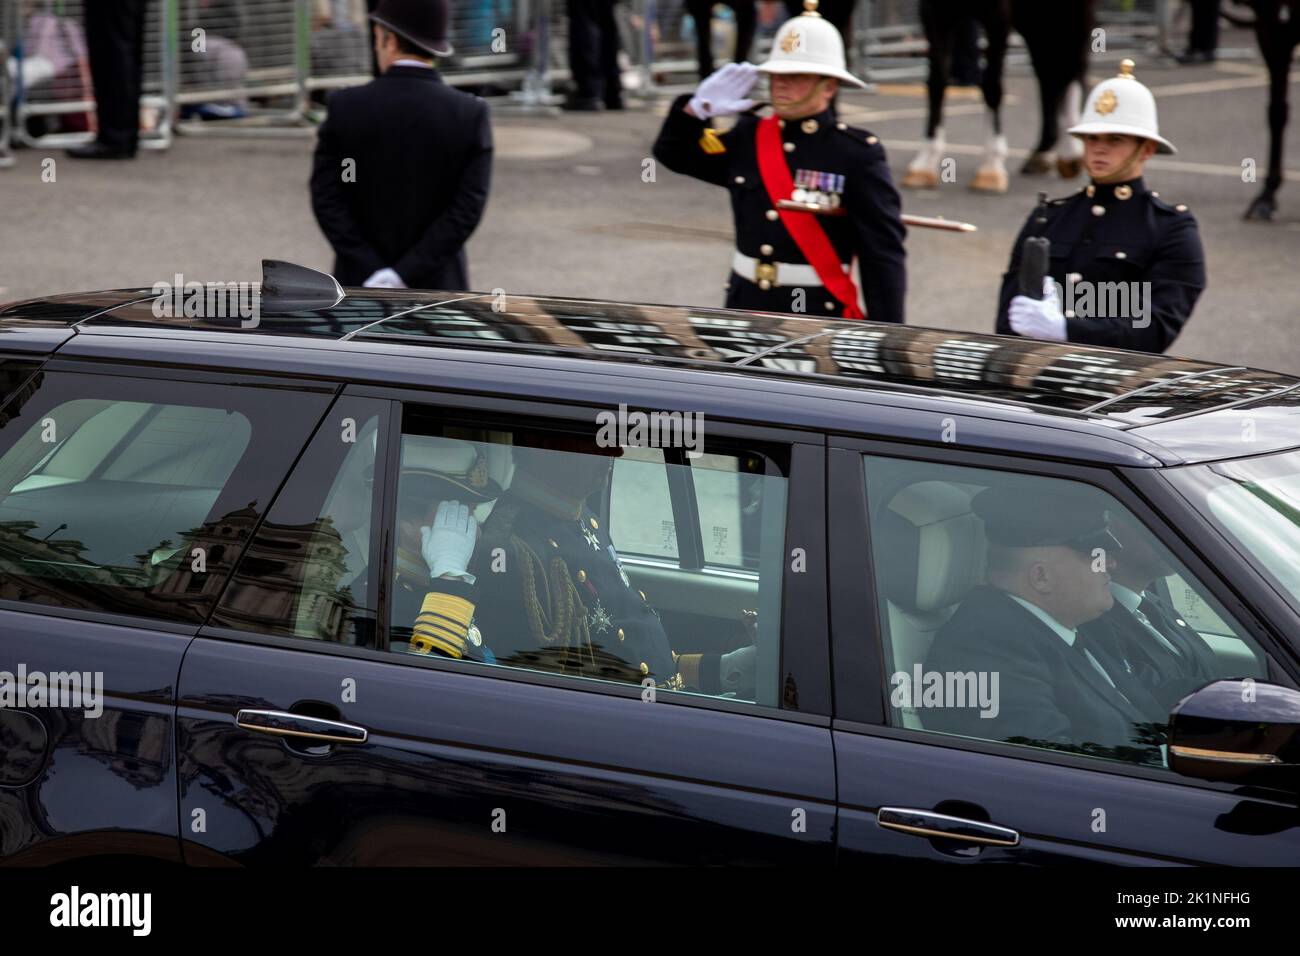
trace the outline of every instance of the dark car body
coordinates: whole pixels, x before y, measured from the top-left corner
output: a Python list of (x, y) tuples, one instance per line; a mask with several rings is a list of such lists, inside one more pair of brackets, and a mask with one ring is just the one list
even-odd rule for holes
[[(1300, 680), (1300, 619), (1293, 608), (1161, 475), (1185, 463), (1232, 457), (1230, 411), (1251, 407), (1265, 426), (1251, 453), (1300, 446), (1300, 382), (1279, 374), (1126, 352), (912, 327), (567, 299), (352, 289), (334, 306), (263, 312), (255, 328), (222, 319), (157, 317), (148, 288), (19, 302), (0, 309), (0, 431), (68, 383), (104, 375), (123, 396), (220, 389), (227, 409), (276, 410), (274, 438), (256, 449), (258, 468), (235, 472), (218, 503), (196, 502), (222, 511), (234, 544), (209, 567), (210, 586), (178, 587), (167, 603), (98, 607), (93, 601), (8, 592), (0, 604), (0, 668), (104, 673), (103, 715), (90, 720), (75, 708), (0, 708), (0, 860), (13, 865), (126, 854), (185, 864), (849, 863), (908, 858), (935, 861), (1276, 864), (1300, 862), (1300, 810), (1295, 792), (920, 731), (890, 723), (864, 486), (863, 452), (1070, 477), (1102, 488), (1140, 515), (1268, 654), (1271, 681), (1293, 689)], [(807, 567), (783, 577), (779, 705), (763, 707), (669, 693), (647, 707), (638, 688), (386, 654), (383, 592), (373, 646), (328, 644), (263, 633), (221, 610), (247, 543), (274, 506), (327, 409), (346, 402), (379, 410), (380, 456), (390, 467), (374, 475), (379, 513), (391, 507), (393, 450), (385, 441), (410, 401), (451, 412), (589, 424), (599, 411), (622, 405), (703, 413), (713, 434), (777, 448), (789, 472), (786, 541), (804, 549)], [(358, 739), (314, 745), (240, 726), (241, 711), (357, 729)], [(926, 829), (937, 819), (1006, 828), (1008, 841), (972, 843)], [(341, 705), (321, 691), (352, 680), (360, 691)], [(498, 809), (509, 812), (508, 832), (492, 827)], [(1095, 807), (1107, 808), (1108, 826), (1091, 826)], [(955, 423), (959, 441), (941, 438), (945, 420)]]

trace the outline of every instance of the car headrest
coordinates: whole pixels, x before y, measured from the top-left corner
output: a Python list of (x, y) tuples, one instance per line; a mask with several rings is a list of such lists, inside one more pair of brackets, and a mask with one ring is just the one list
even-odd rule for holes
[(943, 610), (959, 603), (973, 587), (983, 580), (986, 545), (981, 521), (971, 512), (969, 491), (946, 482), (930, 481), (911, 485), (896, 494), (876, 518), (871, 532), (876, 540), (875, 554), (888, 556), (888, 560), (879, 562), (878, 573), (886, 598), (908, 611), (926, 613)]

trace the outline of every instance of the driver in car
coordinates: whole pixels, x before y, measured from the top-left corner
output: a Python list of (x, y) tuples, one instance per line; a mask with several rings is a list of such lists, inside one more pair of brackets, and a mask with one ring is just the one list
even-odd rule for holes
[[(637, 683), (649, 678), (662, 687), (753, 698), (756, 649), (752, 644), (726, 654), (678, 654), (672, 650), (658, 613), (643, 592), (633, 588), (606, 530), (584, 502), (608, 483), (617, 448), (598, 448), (593, 441), (547, 435), (540, 446), (514, 449), (515, 471), (509, 490), (500, 496), (484, 526), (470, 601), (475, 623), (500, 664)], [(473, 530), (460, 526), (461, 556), (473, 550)], [(446, 592), (444, 580), (435, 578), (427, 602)], [(434, 527), (429, 538), (431, 544), (451, 535)]]

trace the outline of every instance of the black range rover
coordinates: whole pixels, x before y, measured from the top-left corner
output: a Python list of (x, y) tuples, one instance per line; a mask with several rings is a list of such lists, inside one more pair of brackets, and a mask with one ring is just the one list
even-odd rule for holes
[[(328, 277), (270, 262), (250, 320), (160, 310), (154, 289), (67, 295), (0, 308), (0, 860), (15, 865), (126, 855), (184, 864), (833, 863), (905, 857), (935, 861), (1292, 864), (1300, 860), (1300, 381), (1270, 372), (1057, 343), (858, 322), (554, 298), (338, 288)], [(459, 575), (439, 575), (428, 545), (439, 501), (456, 495), (471, 536)]]

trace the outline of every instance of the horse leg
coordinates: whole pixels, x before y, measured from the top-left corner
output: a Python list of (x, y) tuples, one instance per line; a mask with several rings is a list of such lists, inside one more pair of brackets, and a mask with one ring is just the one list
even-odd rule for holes
[(1259, 40), (1270, 74), (1270, 89), (1268, 111), (1270, 146), (1268, 166), (1264, 187), (1248, 208), (1244, 217), (1249, 220), (1271, 221), (1277, 209), (1276, 195), (1282, 183), (1284, 135), (1289, 116), (1288, 91), (1289, 70), (1294, 46), (1293, 41), (1281, 38), (1276, 30), (1268, 35), (1257, 25)]
[[(1057, 171), (1062, 178), (1071, 179), (1077, 177), (1083, 169), (1084, 146), (1082, 141), (1066, 132), (1058, 150)], [(1057, 116), (1061, 127), (1066, 131), (1080, 122), (1083, 91), (1082, 80), (1070, 80), (1062, 98)]]
[(953, 15), (942, 0), (922, 0), (921, 17), (929, 48), (927, 89), (928, 95), (928, 112), (925, 144), (909, 164), (901, 185), (907, 188), (937, 188), (939, 183), (939, 170), (945, 143), (942, 121), (943, 102), (948, 79), (955, 31)]
[(980, 15), (988, 39), (987, 54), (987, 65), (982, 78), (982, 89), (990, 131), (986, 141), (982, 161), (970, 186), (973, 190), (995, 193), (1006, 193), (1009, 183), (1005, 163), (1008, 152), (1007, 142), (1002, 130), (1000, 112), (1003, 96), (1003, 71), (1010, 27), (1010, 20), (1007, 4), (1000, 0), (986, 5)]

